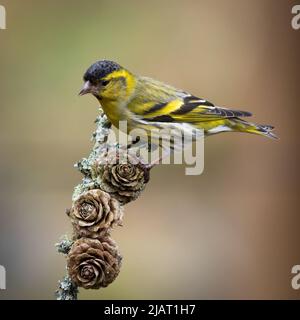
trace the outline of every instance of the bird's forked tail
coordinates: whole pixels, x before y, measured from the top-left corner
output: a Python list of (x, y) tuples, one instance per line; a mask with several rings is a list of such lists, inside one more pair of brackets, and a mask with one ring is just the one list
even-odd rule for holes
[(231, 124), (230, 126), (233, 131), (245, 132), (250, 133), (261, 135), (270, 138), (274, 139), (278, 139), (278, 137), (271, 131), (275, 128), (274, 127), (269, 125), (260, 125), (253, 123), (248, 122), (239, 118), (234, 119), (230, 120)]

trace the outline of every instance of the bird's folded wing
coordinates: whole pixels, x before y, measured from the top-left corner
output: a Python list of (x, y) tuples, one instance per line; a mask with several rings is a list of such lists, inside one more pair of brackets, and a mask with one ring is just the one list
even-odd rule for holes
[(252, 115), (251, 113), (244, 111), (232, 110), (225, 108), (215, 106), (211, 103), (203, 99), (198, 98), (194, 96), (188, 95), (185, 97), (180, 97), (164, 103), (152, 103), (147, 102), (147, 108), (143, 108), (143, 113), (138, 115), (145, 121), (156, 122), (198, 122), (205, 121), (222, 119), (226, 118), (247, 117)]

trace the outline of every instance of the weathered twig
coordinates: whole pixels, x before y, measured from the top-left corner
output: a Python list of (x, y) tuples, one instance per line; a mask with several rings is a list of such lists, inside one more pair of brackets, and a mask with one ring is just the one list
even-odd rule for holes
[(75, 187), (72, 198), (72, 208), (66, 211), (71, 220), (74, 232), (71, 240), (64, 238), (56, 245), (58, 252), (65, 254), (67, 258), (67, 274), (62, 281), (59, 281), (59, 287), (56, 293), (58, 300), (77, 300), (78, 287), (91, 288), (95, 289), (109, 285), (119, 274), (122, 258), (115, 243), (110, 236), (112, 228), (122, 224), (123, 212), (123, 205), (134, 200), (140, 195), (149, 179), (149, 169), (140, 158), (133, 154), (127, 152), (127, 148), (122, 148), (115, 142), (109, 143), (108, 138), (111, 125), (102, 111), (95, 121), (97, 126), (92, 138), (95, 144), (89, 156), (83, 159), (75, 165), (83, 175), (82, 182)]

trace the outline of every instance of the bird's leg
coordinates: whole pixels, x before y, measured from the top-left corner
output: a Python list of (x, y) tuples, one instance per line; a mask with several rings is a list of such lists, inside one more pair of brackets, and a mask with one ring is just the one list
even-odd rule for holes
[(133, 147), (135, 145), (141, 141), (139, 140), (141, 140), (139, 136), (137, 137), (135, 137), (134, 141), (133, 139), (131, 143), (127, 145), (127, 149), (129, 149)]

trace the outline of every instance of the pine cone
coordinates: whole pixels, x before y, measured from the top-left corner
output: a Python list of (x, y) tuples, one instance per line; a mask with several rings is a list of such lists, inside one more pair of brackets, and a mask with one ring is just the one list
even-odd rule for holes
[(79, 286), (88, 289), (97, 289), (101, 287), (106, 287), (115, 280), (119, 273), (121, 265), (122, 258), (118, 251), (116, 243), (109, 237), (105, 237), (101, 239), (98, 239), (81, 238), (74, 243), (68, 255), (67, 265), (69, 274), (73, 282)]
[(102, 190), (113, 194), (115, 198), (119, 200), (120, 203), (124, 204), (134, 200), (140, 195), (149, 179), (149, 172), (141, 162), (137, 162), (137, 158), (129, 154), (126, 154), (126, 162), (124, 158), (120, 159), (120, 154), (117, 153), (117, 155), (113, 154), (107, 155), (106, 159), (107, 159), (106, 163), (98, 162), (92, 167), (92, 179), (95, 180)]
[(76, 199), (69, 213), (70, 218), (71, 218), (75, 233), (80, 237), (96, 238), (107, 233), (113, 226), (122, 224), (123, 210), (118, 201), (114, 199), (107, 193), (98, 189), (94, 189), (85, 192)]

